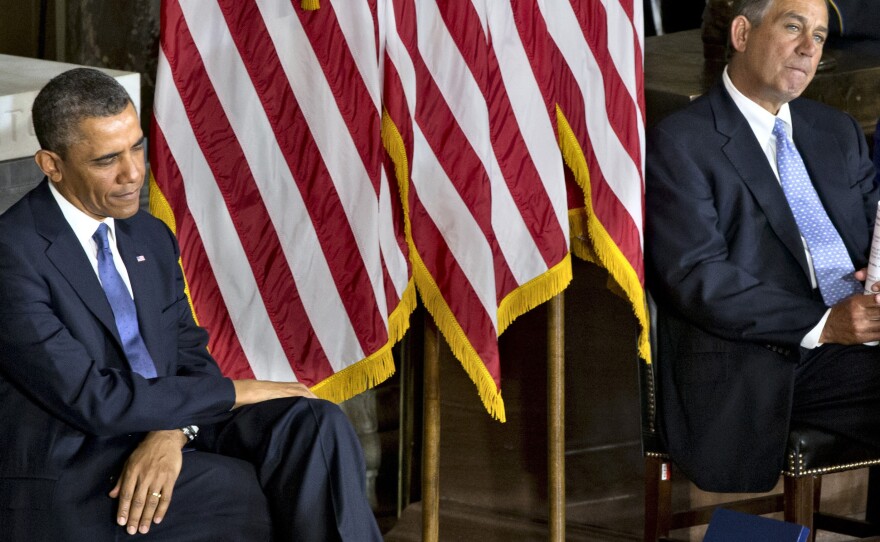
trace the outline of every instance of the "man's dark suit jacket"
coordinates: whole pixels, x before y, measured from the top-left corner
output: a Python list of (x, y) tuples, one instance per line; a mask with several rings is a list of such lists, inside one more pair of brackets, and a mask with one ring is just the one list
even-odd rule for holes
[(147, 431), (210, 423), (231, 409), (235, 399), (231, 381), (223, 377), (206, 349), (207, 334), (195, 325), (183, 289), (176, 240), (163, 223), (142, 212), (116, 223), (117, 246), (130, 276), (143, 337), (160, 377), (149, 381), (130, 371), (114, 324), (113, 314), (94, 271), (45, 181), (0, 217), (0, 434), (4, 438), (0, 455), (0, 522), (7, 533), (22, 522), (59, 529), (63, 524), (58, 512), (74, 502), (81, 522), (112, 522), (112, 517), (88, 513), (90, 504), (106, 499), (125, 460)]
[[(799, 343), (827, 311), (817, 292), (812, 289), (802, 240), (780, 185), (755, 134), (720, 83), (688, 107), (663, 120), (647, 137), (645, 245), (649, 287), (662, 311), (658, 324), (660, 349), (659, 414), (671, 458), (701, 488), (717, 491), (767, 491), (778, 481), (790, 419), (795, 367), (800, 358)], [(878, 195), (863, 132), (851, 117), (805, 98), (790, 102), (794, 139), (822, 201), (857, 269), (866, 266)]]

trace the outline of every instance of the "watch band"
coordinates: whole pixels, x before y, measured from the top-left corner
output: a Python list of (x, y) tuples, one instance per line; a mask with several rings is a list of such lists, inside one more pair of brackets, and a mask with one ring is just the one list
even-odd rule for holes
[(190, 442), (194, 440), (198, 434), (199, 430), (199, 427), (195, 425), (190, 425), (181, 428), (182, 433), (183, 432)]

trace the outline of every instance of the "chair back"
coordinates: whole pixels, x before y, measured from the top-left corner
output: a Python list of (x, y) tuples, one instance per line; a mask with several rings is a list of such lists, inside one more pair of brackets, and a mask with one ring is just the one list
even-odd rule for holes
[(646, 292), (646, 296), (649, 320), (650, 324), (649, 335), (651, 350), (651, 364), (637, 357), (637, 361), (639, 365), (641, 411), (642, 446), (644, 454), (665, 455), (666, 451), (659, 432), (657, 404), (657, 364), (660, 363), (656, 325), (657, 321), (657, 306), (649, 292)]

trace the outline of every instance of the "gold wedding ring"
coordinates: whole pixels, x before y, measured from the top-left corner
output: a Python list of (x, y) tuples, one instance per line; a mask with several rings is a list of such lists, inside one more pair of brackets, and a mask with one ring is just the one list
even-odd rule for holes
[(152, 496), (158, 498), (156, 499), (161, 499), (162, 495), (160, 492), (152, 492), (151, 494)]

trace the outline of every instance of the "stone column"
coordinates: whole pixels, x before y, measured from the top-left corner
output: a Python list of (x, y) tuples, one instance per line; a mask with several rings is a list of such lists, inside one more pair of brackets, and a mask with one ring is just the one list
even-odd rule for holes
[(147, 134), (152, 110), (158, 54), (160, 0), (151, 0), (135, 2), (119, 2), (104, 0), (81, 0), (65, 2), (65, 58), (58, 59), (69, 63), (139, 72), (141, 76), (141, 120), (143, 129)]

